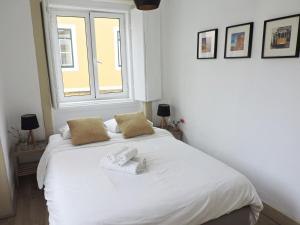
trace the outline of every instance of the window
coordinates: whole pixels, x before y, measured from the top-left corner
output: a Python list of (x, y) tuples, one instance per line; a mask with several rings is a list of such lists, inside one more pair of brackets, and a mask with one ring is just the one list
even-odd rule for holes
[(58, 36), (60, 49), (61, 63), (61, 67), (64, 68), (74, 68), (73, 48), (72, 43), (72, 33), (71, 29), (59, 28), (58, 29)]
[(63, 71), (78, 71), (79, 69), (78, 62), (77, 47), (76, 30), (76, 26), (75, 26), (71, 24), (63, 23), (58, 23), (57, 27), (59, 28), (57, 30), (58, 34), (58, 40), (60, 56), (61, 63), (61, 67)]
[(115, 68), (118, 70), (120, 70), (122, 66), (121, 59), (122, 61), (121, 56), (121, 43), (120, 32), (118, 27), (116, 27), (115, 26), (114, 31), (115, 47), (114, 45), (115, 53)]
[(117, 52), (118, 58), (118, 67), (121, 67), (122, 66), (121, 61), (121, 44), (120, 31), (117, 31), (117, 44), (118, 54)]
[(52, 32), (52, 41), (54, 53), (57, 88), (57, 94), (59, 102), (64, 102), (103, 99), (120, 99), (129, 97), (127, 70), (125, 16), (121, 13), (73, 12), (52, 11), (52, 27), (54, 32)]

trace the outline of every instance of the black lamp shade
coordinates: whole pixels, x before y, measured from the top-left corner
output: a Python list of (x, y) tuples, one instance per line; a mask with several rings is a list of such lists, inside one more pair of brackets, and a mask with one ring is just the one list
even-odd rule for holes
[(134, 0), (135, 3), (137, 8), (140, 10), (150, 10), (157, 9), (159, 7), (160, 3), (161, 0)]
[(167, 104), (160, 104), (158, 107), (157, 115), (163, 117), (169, 117), (170, 115), (170, 106)]
[(34, 114), (25, 114), (27, 115), (22, 115), (21, 118), (21, 129), (24, 130), (31, 130), (39, 128), (39, 124), (37, 118), (38, 117)]

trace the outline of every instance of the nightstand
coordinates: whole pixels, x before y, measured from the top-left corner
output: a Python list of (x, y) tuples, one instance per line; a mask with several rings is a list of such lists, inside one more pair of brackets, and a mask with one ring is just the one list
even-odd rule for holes
[(183, 140), (183, 132), (179, 129), (175, 129), (174, 127), (170, 126), (168, 126), (167, 129), (175, 138), (181, 141)]
[(15, 175), (16, 184), (18, 187), (19, 183), (19, 177), (34, 174), (35, 175), (39, 160), (41, 156), (45, 150), (48, 143), (47, 141), (40, 141), (33, 145), (28, 145), (27, 143), (23, 143), (17, 144), (13, 153), (13, 156)]

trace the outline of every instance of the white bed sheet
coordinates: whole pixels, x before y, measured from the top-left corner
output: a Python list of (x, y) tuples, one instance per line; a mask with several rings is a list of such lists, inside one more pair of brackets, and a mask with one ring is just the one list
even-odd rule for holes
[[(262, 208), (262, 203), (253, 186), (246, 177), (228, 166), (204, 153), (173, 138), (167, 131), (157, 129), (154, 135), (124, 140), (121, 135), (114, 135), (111, 141), (87, 145), (79, 147), (72, 146), (70, 140), (64, 140), (58, 135), (52, 136), (49, 144), (39, 164), (37, 177), (40, 188), (45, 184), (45, 195), (49, 212), (49, 225), (168, 225), (198, 225), (219, 217), (250, 204), (252, 213), (250, 220), (254, 225)], [(132, 175), (105, 170), (99, 166), (99, 162), (106, 153), (118, 146), (129, 142), (135, 142), (139, 149), (139, 154), (147, 158), (148, 168), (146, 172), (140, 175)]]

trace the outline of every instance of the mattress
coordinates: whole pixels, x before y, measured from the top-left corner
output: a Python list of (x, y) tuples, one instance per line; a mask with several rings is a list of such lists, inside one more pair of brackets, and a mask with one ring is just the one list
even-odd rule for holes
[[(247, 206), (251, 207), (248, 220), (254, 225), (262, 208), (262, 203), (253, 186), (246, 177), (223, 163), (188, 145), (173, 138), (169, 132), (159, 129), (155, 129), (155, 134), (131, 139), (123, 139), (121, 135), (110, 134), (112, 137), (110, 141), (81, 146), (73, 146), (69, 140), (64, 140), (58, 135), (51, 137), (49, 144), (39, 163), (37, 174), (38, 183), (40, 188), (44, 188), (49, 214), (49, 225), (154, 225), (158, 224), (169, 225), (199, 225), (213, 220)], [(147, 171), (139, 175), (132, 175), (106, 170), (100, 167), (100, 160), (110, 151), (130, 143), (136, 145), (140, 155), (147, 159)]]

